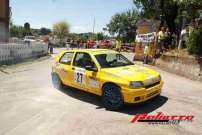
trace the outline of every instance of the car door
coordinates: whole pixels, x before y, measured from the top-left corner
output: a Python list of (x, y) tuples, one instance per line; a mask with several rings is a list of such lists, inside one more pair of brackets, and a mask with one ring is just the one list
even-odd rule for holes
[(85, 68), (88, 66), (94, 66), (96, 70), (96, 66), (91, 57), (88, 53), (82, 52), (77, 52), (74, 59), (72, 69), (72, 74), (74, 74), (74, 84), (77, 88), (94, 93), (96, 94), (97, 92), (98, 85), (99, 85), (96, 80), (96, 71), (91, 71)]
[(65, 85), (69, 85), (72, 86), (74, 77), (71, 75), (72, 64), (74, 53), (75, 52), (67, 52), (65, 53), (64, 53), (62, 57), (61, 57), (59, 61), (60, 65), (59, 70), (59, 75), (62, 81)]

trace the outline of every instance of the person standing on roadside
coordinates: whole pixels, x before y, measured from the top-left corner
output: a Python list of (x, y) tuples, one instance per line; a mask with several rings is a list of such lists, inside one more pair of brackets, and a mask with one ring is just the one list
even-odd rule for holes
[(149, 45), (147, 43), (144, 49), (144, 64), (148, 64), (149, 52)]
[(180, 39), (178, 47), (178, 51), (179, 50), (183, 48), (186, 48), (187, 47), (186, 44), (188, 40), (189, 36), (189, 29), (188, 24), (183, 30), (182, 28), (180, 35)]
[(177, 33), (179, 32), (175, 31), (177, 32), (173, 32), (171, 36), (171, 44), (170, 48), (176, 48), (178, 43), (178, 37)]
[(119, 53), (121, 51), (121, 47), (122, 43), (121, 40), (116, 40), (116, 49)]
[(53, 54), (53, 45), (49, 40), (48, 43), (48, 52), (50, 49), (50, 54)]
[(76, 43), (77, 49), (81, 48), (80, 47), (80, 40), (77, 40)]
[(202, 57), (198, 57), (198, 62), (200, 67), (199, 70), (199, 76), (201, 76), (202, 68)]
[(163, 49), (165, 42), (165, 27), (161, 27), (161, 30), (158, 32), (157, 37), (157, 43), (158, 41), (157, 46), (157, 52), (158, 54), (162, 54), (163, 53)]
[(170, 49), (171, 41), (171, 33), (169, 29), (170, 28), (166, 28), (165, 35), (165, 39), (164, 48), (166, 49)]

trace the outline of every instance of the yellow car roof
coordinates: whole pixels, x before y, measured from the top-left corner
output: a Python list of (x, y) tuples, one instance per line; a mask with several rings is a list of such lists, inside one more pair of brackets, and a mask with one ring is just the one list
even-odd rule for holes
[(75, 49), (71, 50), (63, 51), (65, 52), (83, 52), (90, 53), (96, 55), (97, 54), (110, 53), (117, 53), (117, 52), (112, 50), (106, 49)]

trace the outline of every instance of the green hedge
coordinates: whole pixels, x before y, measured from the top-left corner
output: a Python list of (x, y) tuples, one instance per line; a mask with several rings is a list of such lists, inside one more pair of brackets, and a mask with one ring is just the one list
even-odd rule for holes
[(195, 29), (191, 35), (190, 35), (188, 43), (188, 50), (190, 54), (193, 54), (201, 57), (202, 55), (202, 25), (199, 25), (197, 29)]

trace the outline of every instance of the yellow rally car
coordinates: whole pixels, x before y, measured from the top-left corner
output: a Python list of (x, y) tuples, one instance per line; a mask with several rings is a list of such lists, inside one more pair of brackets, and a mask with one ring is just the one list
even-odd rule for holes
[(110, 110), (115, 110), (119, 109), (126, 103), (138, 103), (143, 102), (156, 96), (160, 94), (163, 84), (160, 74), (156, 71), (145, 67), (136, 65), (130, 61), (125, 57), (121, 54), (115, 51), (104, 49), (80, 49), (74, 50), (65, 51), (55, 58), (54, 63), (52, 69), (52, 77), (53, 83), (56, 88), (60, 88), (65, 85), (77, 88), (97, 95), (102, 96), (103, 103), (106, 108)]

